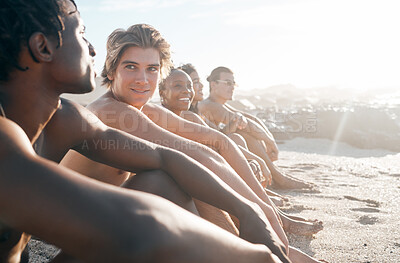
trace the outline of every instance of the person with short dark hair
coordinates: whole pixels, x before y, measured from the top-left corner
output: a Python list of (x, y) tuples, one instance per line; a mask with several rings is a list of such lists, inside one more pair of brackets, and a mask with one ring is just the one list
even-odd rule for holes
[(228, 126), (230, 133), (238, 134), (244, 138), (249, 150), (263, 159), (267, 165), (271, 173), (274, 186), (282, 189), (313, 188), (312, 184), (305, 182), (282, 173), (273, 163), (278, 157), (279, 152), (273, 136), (262, 121), (255, 117), (247, 113), (239, 111), (227, 104), (227, 101), (232, 100), (236, 84), (232, 70), (226, 67), (220, 67), (213, 69), (211, 73), (207, 78), (209, 85), (210, 93), (208, 98), (198, 103), (198, 109), (201, 114), (216, 126)]
[[(232, 212), (246, 213), (250, 211), (250, 221), (262, 225), (264, 221), (253, 213), (258, 209), (211, 176), (210, 172), (198, 165), (182, 154), (162, 148), (106, 126), (99, 121), (89, 122), (86, 118), (95, 117), (83, 108), (60, 98), (61, 93), (84, 93), (94, 89), (93, 57), (96, 52), (84, 36), (85, 29), (76, 6), (72, 0), (1, 0), (0, 5), (0, 63), (1, 67), (0, 92), (0, 226), (0, 261), (9, 263), (20, 261), (22, 253), (31, 234), (60, 247), (65, 253), (85, 262), (246, 262), (281, 262), (266, 246), (250, 243), (232, 235), (162, 198), (138, 191), (124, 189), (90, 179), (37, 155), (35, 150), (56, 160), (63, 156), (63, 150), (70, 148), (80, 149), (100, 160), (111, 160), (122, 166), (129, 162), (143, 170), (158, 167), (168, 172), (183, 173), (173, 167), (171, 158), (180, 160), (183, 169), (196, 170), (206, 178), (209, 186), (221, 186), (222, 199), (239, 200), (225, 207)], [(134, 143), (135, 147), (128, 149), (129, 153), (108, 149), (97, 151), (92, 138)], [(160, 172), (154, 173), (147, 171), (149, 175), (157, 177)], [(87, 135), (86, 146), (81, 134)], [(281, 253), (282, 262), (289, 262)], [(85, 132), (80, 124), (87, 124)], [(60, 137), (68, 132), (69, 138)], [(58, 154), (52, 155), (50, 150), (54, 150)], [(53, 147), (49, 142), (58, 142)], [(276, 253), (281, 249), (278, 243)], [(8, 43), (13, 38), (13, 44)]]
[[(159, 84), (159, 91), (162, 105), (178, 116), (180, 116), (188, 120), (207, 126), (200, 116), (188, 110), (189, 110), (191, 103), (195, 96), (195, 90), (192, 86), (191, 76), (198, 78), (197, 72), (192, 71), (190, 76), (180, 67), (171, 70), (170, 74)], [(290, 232), (294, 232), (294, 229), (297, 229), (297, 234), (301, 233), (299, 229), (309, 230), (308, 234), (312, 231), (318, 231), (322, 229), (321, 222), (306, 219), (297, 217), (293, 217), (284, 213), (277, 208), (274, 209), (280, 217), (285, 231)], [(316, 260), (305, 254), (289, 246), (289, 258), (294, 262), (316, 262)], [(250, 158), (253, 162), (255, 160), (266, 167), (266, 165), (262, 159), (248, 151), (248, 149), (238, 144), (239, 147), (246, 158)], [(269, 190), (267, 194), (276, 194), (270, 191)]]

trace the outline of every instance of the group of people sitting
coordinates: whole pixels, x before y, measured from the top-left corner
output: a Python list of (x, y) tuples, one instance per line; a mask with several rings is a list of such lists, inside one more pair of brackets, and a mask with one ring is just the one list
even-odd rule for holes
[[(312, 185), (284, 174), (272, 162), (278, 159), (277, 145), (264, 123), (256, 117), (230, 107), (226, 102), (231, 99), (236, 85), (233, 72), (224, 66), (214, 69), (209, 76), (210, 96), (203, 101), (202, 84), (196, 69), (190, 63), (173, 69), (169, 44), (155, 28), (144, 23), (113, 31), (107, 40), (107, 56), (101, 76), (109, 91), (86, 107), (59, 97), (64, 93), (82, 94), (92, 91), (95, 85), (95, 74), (93, 68), (94, 47), (84, 38), (85, 28), (74, 0), (2, 0), (0, 4), (0, 251), (0, 262), (27, 262), (26, 246), (33, 235), (63, 249), (52, 262), (320, 262), (290, 245), (285, 234), (312, 235), (322, 229), (322, 222), (289, 215), (279, 209), (271, 198), (280, 199), (279, 195), (264, 188), (272, 183), (277, 188), (306, 188)], [(162, 105), (149, 103), (158, 86)]]

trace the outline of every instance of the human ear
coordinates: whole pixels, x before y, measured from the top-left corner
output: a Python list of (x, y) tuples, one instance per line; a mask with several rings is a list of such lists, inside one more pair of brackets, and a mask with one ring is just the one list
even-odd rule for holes
[(37, 32), (33, 34), (32, 34), (28, 42), (28, 47), (34, 61), (39, 62), (37, 63), (44, 62), (48, 62), (52, 61), (55, 47), (53, 43), (42, 33), (41, 32)]
[(213, 88), (214, 89), (215, 86), (217, 82), (213, 81), (211, 81), (210, 84), (210, 92)]

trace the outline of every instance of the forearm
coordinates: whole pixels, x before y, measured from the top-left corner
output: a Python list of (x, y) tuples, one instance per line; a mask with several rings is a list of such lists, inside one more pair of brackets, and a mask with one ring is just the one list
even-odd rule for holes
[(248, 123), (248, 124), (245, 129), (241, 130), (244, 132), (245, 132), (259, 140), (266, 141), (270, 140), (274, 140), (274, 139), (270, 133), (266, 133), (264, 129), (257, 123), (254, 121), (250, 119), (247, 119)]
[[(139, 219), (140, 215), (136, 216), (131, 212), (138, 208), (144, 209), (144, 205), (136, 202), (133, 194), (129, 195), (116, 188), (88, 179), (69, 170), (58, 166), (51, 162), (34, 158), (21, 158), (15, 159), (11, 158), (7, 164), (0, 164), (0, 218), (8, 225), (19, 230), (27, 232), (56, 245), (75, 257), (88, 262), (101, 262), (108, 258), (117, 262), (126, 255), (124, 250), (117, 245), (126, 242), (139, 233), (127, 228), (128, 222), (132, 223), (135, 219)], [(128, 216), (121, 217), (128, 212), (132, 214)], [(132, 247), (131, 253), (138, 248)]]
[[(250, 167), (243, 154), (237, 146), (230, 140), (228, 140), (229, 146), (222, 149), (220, 153), (223, 158), (227, 161), (236, 172), (244, 181), (254, 194), (256, 194), (261, 200), (265, 202), (269, 205), (272, 205), (270, 200), (263, 189), (263, 188), (253, 173)], [(257, 160), (259, 159), (264, 163), (261, 158), (255, 155), (248, 151), (245, 151), (248, 156)]]
[[(161, 169), (168, 173), (181, 187), (185, 191), (191, 196), (197, 199), (226, 211), (238, 217), (242, 216), (244, 211), (248, 209), (249, 201), (233, 190), (217, 176), (203, 165), (183, 154), (174, 150), (159, 147), (159, 149), (162, 159), (162, 164)], [(190, 171), (190, 175), (189, 177), (188, 171)]]
[(266, 133), (267, 133), (270, 138), (273, 138), (273, 135), (272, 134), (266, 126), (264, 122), (257, 117), (245, 112), (242, 112), (243, 115), (247, 118), (252, 120), (261, 126)]
[(125, 171), (136, 172), (147, 170), (159, 169), (161, 160), (159, 154), (155, 150), (158, 146), (155, 144), (119, 130), (108, 128), (94, 134), (92, 137), (73, 149), (89, 158), (97, 162), (105, 164)]

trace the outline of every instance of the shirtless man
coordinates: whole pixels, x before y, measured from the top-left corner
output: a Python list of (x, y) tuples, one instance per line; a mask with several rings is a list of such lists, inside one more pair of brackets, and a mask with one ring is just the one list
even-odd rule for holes
[(304, 188), (311, 188), (312, 185), (294, 178), (285, 175), (271, 162), (278, 159), (278, 148), (272, 135), (262, 122), (255, 117), (249, 114), (240, 112), (234, 109), (225, 102), (232, 100), (234, 89), (236, 85), (234, 78), (233, 72), (229, 69), (225, 67), (219, 67), (214, 69), (208, 78), (210, 90), (210, 94), (208, 98), (199, 102), (197, 106), (199, 113), (217, 126), (224, 125), (235, 128), (233, 132), (243, 136), (246, 141), (247, 146), (249, 150), (263, 159), (267, 165), (271, 173), (273, 182), (275, 187), (283, 189)]
[[(266, 246), (252, 244), (234, 236), (212, 225), (166, 200), (149, 194), (132, 190), (125, 190), (90, 179), (38, 156), (32, 146), (60, 107), (60, 93), (84, 93), (94, 88), (94, 74), (92, 66), (93, 47), (84, 39), (84, 28), (75, 4), (72, 0), (2, 0), (0, 4), (0, 145), (0, 251), (10, 250), (0, 256), (1, 262), (20, 262), (21, 253), (29, 239), (28, 232), (58, 246), (71, 255), (86, 262), (204, 262), (246, 262), (250, 260), (256, 262), (280, 262)], [(129, 157), (129, 161), (135, 161), (139, 169), (145, 170), (157, 167), (168, 172), (180, 173), (168, 162), (168, 158), (182, 159), (182, 169), (201, 170), (208, 186), (220, 188), (225, 209), (245, 213), (245, 209), (257, 210), (228, 187), (213, 177), (211, 173), (183, 155), (111, 129), (98, 122), (97, 126), (92, 125), (87, 127), (92, 134), (102, 132), (134, 143), (141, 152), (135, 151), (135, 158)], [(79, 107), (64, 101), (61, 109), (76, 109), (72, 114), (81, 115)], [(104, 160), (110, 155), (127, 156), (111, 151), (102, 151)], [(250, 217), (250, 221), (263, 224), (262, 216)], [(256, 236), (249, 230), (242, 234), (251, 240)], [(93, 148), (89, 141), (88, 148)], [(289, 262), (283, 257), (283, 262)]]
[[(87, 107), (107, 125), (123, 130), (141, 138), (169, 147), (179, 150), (200, 162), (212, 171), (235, 190), (249, 200), (258, 204), (270, 221), (276, 233), (286, 245), (287, 241), (273, 208), (266, 203), (269, 199), (259, 184), (236, 146), (228, 139), (228, 145), (218, 145), (217, 136), (225, 136), (212, 129), (183, 120), (162, 107), (146, 104), (154, 93), (161, 76), (170, 64), (169, 45), (161, 36), (159, 32), (150, 26), (140, 24), (132, 26), (126, 30), (117, 29), (109, 36), (107, 45), (108, 51), (104, 69), (102, 75), (110, 90), (104, 95), (92, 103)], [(107, 166), (84, 157), (75, 151), (70, 151), (63, 160), (62, 164), (81, 173), (100, 180), (106, 180), (111, 183), (120, 184), (130, 177), (129, 173)], [(239, 177), (235, 170), (248, 176), (258, 188), (260, 194), (266, 201), (253, 192)], [(234, 166), (234, 171), (221, 156), (209, 148), (183, 137), (190, 138), (200, 141), (215, 148)], [(315, 226), (307, 226), (309, 230), (315, 231)], [(184, 137), (178, 136), (168, 131), (168, 129)], [(197, 136), (195, 131), (204, 131)], [(147, 116), (140, 111), (145, 111)], [(197, 184), (193, 180), (191, 184)], [(130, 184), (131, 188), (136, 185)], [(157, 124), (148, 119), (154, 120)]]

